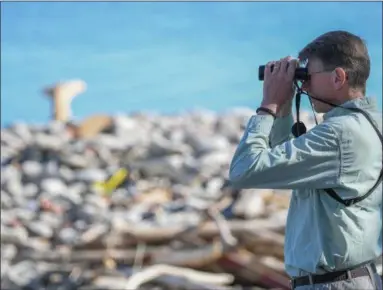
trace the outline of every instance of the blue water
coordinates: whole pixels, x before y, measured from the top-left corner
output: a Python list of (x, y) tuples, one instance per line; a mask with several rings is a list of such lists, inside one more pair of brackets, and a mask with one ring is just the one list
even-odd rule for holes
[[(80, 78), (88, 84), (88, 90), (73, 101), (73, 113), (78, 120), (95, 113), (113, 114), (145, 110), (172, 113), (201, 107), (217, 111), (246, 106), (255, 108), (261, 103), (262, 87), (257, 78), (258, 65), (289, 55), (295, 56), (302, 47), (319, 35), (330, 30), (344, 29), (359, 35), (367, 42), (371, 59), (371, 74), (368, 86), (368, 94), (377, 96), (380, 106), (382, 97), (382, 24), (381, 3), (375, 2), (141, 2), (3, 2), (1, 12), (1, 126), (17, 121), (32, 123), (44, 123), (50, 119), (50, 108), (48, 100), (41, 92), (43, 87), (59, 81)], [(305, 99), (302, 106), (308, 108), (308, 103)]]

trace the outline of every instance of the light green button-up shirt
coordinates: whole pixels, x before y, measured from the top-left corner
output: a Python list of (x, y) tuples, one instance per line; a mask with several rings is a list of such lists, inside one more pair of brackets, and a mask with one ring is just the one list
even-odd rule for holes
[(291, 129), (293, 122), (292, 116), (275, 119), (268, 115), (257, 115), (251, 117), (230, 166), (230, 181), (234, 188), (293, 189), (287, 220), (285, 243), (285, 265), (287, 273), (291, 276), (300, 276), (300, 270), (312, 273), (320, 273), (348, 268), (378, 257), (382, 254), (382, 187), (381, 183), (369, 197), (354, 205), (346, 207), (329, 196), (323, 189), (332, 187), (342, 199), (351, 198), (363, 195), (371, 189), (379, 177), (382, 165), (382, 144), (379, 137), (363, 114), (344, 109), (348, 107), (360, 108), (367, 112), (373, 119), (380, 132), (382, 131), (382, 116), (372, 99), (366, 98), (350, 101), (326, 113), (322, 122), (298, 138), (292, 138)]

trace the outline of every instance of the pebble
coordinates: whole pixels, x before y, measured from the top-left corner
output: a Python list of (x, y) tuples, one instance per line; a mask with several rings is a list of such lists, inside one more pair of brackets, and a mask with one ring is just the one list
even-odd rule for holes
[(33, 261), (22, 261), (18, 263), (9, 268), (8, 273), (8, 277), (11, 282), (20, 287), (25, 286), (38, 276), (38, 272)]
[(69, 228), (64, 228), (59, 231), (58, 236), (59, 240), (64, 244), (73, 244), (78, 240), (79, 236), (78, 230), (83, 230), (83, 227), (72, 228), (68, 227)]
[(33, 234), (44, 238), (51, 238), (53, 235), (53, 229), (46, 223), (39, 221), (31, 221), (30, 223), (26, 225), (28, 230)]
[(58, 195), (63, 194), (64, 196), (67, 189), (67, 188), (63, 181), (62, 181), (58, 179), (44, 179), (43, 181), (42, 179), (40, 186), (41, 186), (41, 190), (46, 192), (51, 195)]
[(32, 179), (37, 177), (41, 175), (43, 173), (43, 169), (42, 165), (38, 162), (34, 160), (28, 160), (24, 162), (23, 162), (21, 166), (21, 169), (24, 176), (25, 177)]

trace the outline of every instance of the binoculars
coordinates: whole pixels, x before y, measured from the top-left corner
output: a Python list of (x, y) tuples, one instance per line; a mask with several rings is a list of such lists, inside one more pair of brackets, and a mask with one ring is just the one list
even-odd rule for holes
[[(297, 67), (299, 68), (296, 68), (294, 79), (298, 81), (306, 81), (310, 79), (310, 74), (309, 76), (307, 68), (301, 67)], [(260, 65), (259, 68), (258, 77), (260, 81), (263, 81), (264, 79), (264, 75), (265, 65)], [(271, 66), (271, 71), (273, 70), (273, 66)]]

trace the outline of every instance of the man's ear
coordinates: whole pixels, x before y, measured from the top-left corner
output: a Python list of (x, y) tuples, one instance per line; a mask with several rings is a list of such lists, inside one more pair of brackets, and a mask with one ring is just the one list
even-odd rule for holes
[(339, 90), (340, 89), (343, 87), (347, 80), (347, 75), (344, 69), (339, 67), (336, 67), (333, 72), (332, 79), (335, 89)]

